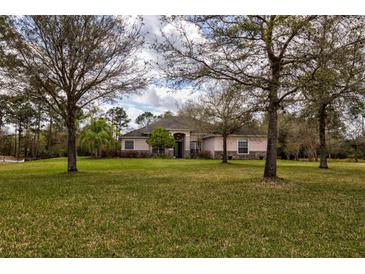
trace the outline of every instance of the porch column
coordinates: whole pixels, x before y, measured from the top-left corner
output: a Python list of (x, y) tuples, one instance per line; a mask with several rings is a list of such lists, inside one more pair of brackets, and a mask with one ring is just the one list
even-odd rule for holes
[(190, 158), (190, 133), (186, 133), (185, 135), (185, 139), (184, 141), (185, 145), (184, 158)]

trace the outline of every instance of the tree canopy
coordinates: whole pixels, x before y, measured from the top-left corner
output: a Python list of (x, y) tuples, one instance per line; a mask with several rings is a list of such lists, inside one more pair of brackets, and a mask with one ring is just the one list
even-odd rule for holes
[(125, 110), (121, 107), (115, 107), (110, 109), (109, 109), (106, 114), (108, 119), (115, 128), (116, 130), (116, 135), (117, 139), (122, 133), (122, 130), (128, 127), (128, 125), (131, 120), (129, 119), (127, 114)]
[(175, 139), (174, 138), (169, 131), (164, 128), (157, 128), (153, 130), (152, 130), (146, 142), (153, 147), (157, 149), (158, 153), (167, 148), (171, 148), (174, 147), (175, 143)]
[(136, 118), (135, 122), (139, 125), (143, 127), (150, 125), (153, 121), (155, 121), (158, 117), (156, 116), (152, 113), (147, 111), (141, 114)]
[(112, 16), (23, 16), (6, 18), (12, 35), (8, 36), (7, 43), (8, 48), (15, 53), (20, 60), (20, 64), (16, 81), (24, 83), (21, 88), (25, 88), (30, 96), (41, 100), (63, 118), (68, 130), (68, 172), (77, 171), (76, 162), (76, 120), (81, 110), (95, 100), (103, 100), (115, 98), (116, 94), (123, 94), (137, 91), (146, 86), (145, 67), (136, 57), (136, 53), (140, 48), (144, 41), (141, 35), (141, 23), (130, 25), (125, 18)]
[(81, 146), (86, 146), (90, 153), (91, 153), (96, 157), (101, 157), (101, 150), (104, 146), (109, 147), (113, 146), (114, 140), (112, 134), (112, 125), (108, 123), (105, 119), (92, 119), (90, 124), (86, 125), (82, 131), (80, 137), (80, 142)]

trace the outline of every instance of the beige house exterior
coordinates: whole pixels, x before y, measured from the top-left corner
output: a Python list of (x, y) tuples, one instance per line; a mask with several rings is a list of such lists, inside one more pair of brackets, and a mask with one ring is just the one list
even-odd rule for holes
[[(201, 132), (194, 127), (191, 122), (186, 119), (175, 116), (163, 118), (147, 126), (130, 132), (124, 135), (120, 138), (121, 142), (121, 148), (122, 152), (133, 152), (137, 155), (138, 153), (143, 154), (154, 154), (154, 149), (146, 142), (149, 135), (154, 128), (164, 128), (168, 130), (175, 139), (175, 147), (170, 149), (166, 149), (165, 153), (174, 158), (195, 158), (203, 154), (213, 159), (222, 159), (223, 138), (217, 135)], [(227, 139), (227, 147), (229, 159), (264, 159), (266, 152), (267, 140), (265, 135), (255, 130), (246, 128), (242, 128), (238, 133), (230, 135)]]

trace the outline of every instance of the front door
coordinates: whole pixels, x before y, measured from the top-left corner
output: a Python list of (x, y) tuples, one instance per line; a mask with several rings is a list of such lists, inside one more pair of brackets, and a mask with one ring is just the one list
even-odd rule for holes
[(177, 158), (183, 158), (183, 142), (181, 141), (176, 141), (174, 151), (174, 156)]

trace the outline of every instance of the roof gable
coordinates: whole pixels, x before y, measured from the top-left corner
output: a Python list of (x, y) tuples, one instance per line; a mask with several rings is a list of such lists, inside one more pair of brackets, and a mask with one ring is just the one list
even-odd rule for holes
[(151, 133), (151, 131), (157, 128), (164, 128), (168, 130), (184, 130), (195, 131), (196, 129), (192, 123), (192, 122), (185, 118), (176, 116), (170, 116), (172, 117), (167, 117), (159, 119), (149, 125), (136, 130), (134, 130), (125, 134), (124, 136), (140, 136), (145, 135)]
[[(153, 129), (160, 128), (164, 128), (168, 130), (187, 130), (191, 132), (198, 132), (197, 126), (193, 122), (193, 121), (189, 119), (184, 117), (174, 116), (168, 116), (170, 117), (165, 117), (157, 120), (149, 125), (129, 132), (123, 135), (127, 137), (136, 136), (142, 137), (140, 136), (146, 136), (151, 133)], [(233, 135), (242, 135), (246, 136), (251, 135), (264, 135), (261, 131), (253, 128), (243, 127)], [(207, 134), (207, 136), (212, 136), (212, 134)]]

